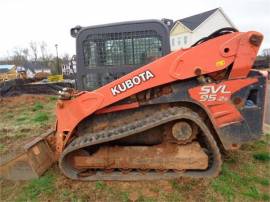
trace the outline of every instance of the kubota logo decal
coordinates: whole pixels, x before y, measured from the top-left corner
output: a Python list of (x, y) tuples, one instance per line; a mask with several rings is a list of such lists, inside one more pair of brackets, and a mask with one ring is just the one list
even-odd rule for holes
[(225, 85), (220, 85), (218, 86), (202, 86), (200, 90), (200, 101), (227, 101), (229, 98), (228, 94), (231, 94), (231, 92), (225, 89), (228, 87)]
[(146, 71), (139, 74), (130, 79), (127, 80), (111, 88), (111, 91), (114, 96), (116, 96), (116, 95), (126, 91), (127, 90), (132, 88), (137, 85), (139, 85), (143, 82), (145, 82), (155, 77), (154, 76), (154, 75), (150, 70), (146, 70)]

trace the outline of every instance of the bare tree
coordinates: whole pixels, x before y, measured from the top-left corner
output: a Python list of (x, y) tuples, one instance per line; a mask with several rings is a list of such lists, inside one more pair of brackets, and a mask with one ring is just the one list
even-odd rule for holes
[(47, 46), (46, 42), (42, 41), (40, 44), (40, 48), (42, 60), (45, 61), (45, 59), (47, 56)]
[(263, 50), (262, 53), (263, 51), (263, 56), (268, 57), (270, 57), (270, 48), (266, 48), (268, 49), (263, 49)]
[(43, 65), (52, 69), (52, 65), (53, 67), (52, 63), (54, 59), (53, 60), (53, 55), (48, 53), (48, 48), (46, 47), (48, 47), (46, 42), (42, 41), (40, 44), (39, 49), (40, 47), (41, 57), (41, 61)]
[[(57, 59), (54, 55), (54, 54), (50, 53), (48, 47), (47, 43), (44, 41), (40, 42), (30, 41), (28, 47), (17, 47), (10, 51), (11, 52), (7, 51), (7, 53), (5, 57), (0, 57), (0, 64), (14, 64), (18, 66), (24, 66), (27, 62), (31, 62), (32, 61), (36, 63), (41, 63), (43, 66), (51, 68), (51, 70), (57, 72), (57, 63), (58, 61), (60, 67), (64, 64), (69, 64), (69, 60), (72, 58), (67, 54), (65, 54)], [(40, 53), (40, 58), (39, 56)]]
[(15, 48), (13, 51), (13, 56), (11, 56), (11, 59), (12, 63), (16, 65), (16, 66), (20, 66), (24, 65), (27, 60), (25, 53), (28, 52), (24, 49), (18, 48)]
[(71, 58), (70, 57), (68, 53), (65, 53), (62, 58), (62, 59), (64, 63), (68, 63)]
[(12, 64), (10, 51), (6, 51), (6, 54), (5, 55), (7, 56), (1, 57), (0, 62), (0, 64)]
[(37, 63), (38, 55), (38, 50), (37, 43), (32, 41), (31, 41), (29, 45), (33, 55), (35, 63), (36, 61)]
[(268, 49), (263, 49), (263, 56), (265, 59), (267, 65), (265, 65), (269, 67), (268, 68), (270, 67), (270, 48), (266, 48)]
[(29, 58), (29, 49), (27, 48), (26, 48), (22, 49), (22, 51), (23, 55), (27, 62)]

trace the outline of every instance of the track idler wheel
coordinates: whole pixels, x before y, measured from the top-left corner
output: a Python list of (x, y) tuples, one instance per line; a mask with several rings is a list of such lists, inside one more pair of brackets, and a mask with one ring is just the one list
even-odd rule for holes
[(172, 134), (173, 138), (177, 140), (179, 144), (180, 143), (186, 143), (190, 142), (195, 138), (197, 133), (198, 133), (198, 126), (197, 128), (196, 124), (189, 123), (185, 121), (177, 121), (172, 127)]

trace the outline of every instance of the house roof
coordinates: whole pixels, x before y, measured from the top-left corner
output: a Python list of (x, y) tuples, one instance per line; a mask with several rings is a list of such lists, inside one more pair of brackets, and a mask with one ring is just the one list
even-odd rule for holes
[(5, 65), (0, 65), (0, 73), (5, 73), (10, 71), (8, 70), (10, 70), (16, 65), (11, 65), (3, 64)]
[(15, 65), (11, 65), (5, 64), (4, 65), (0, 65), (0, 69), (8, 69), (8, 70), (12, 69)]
[(175, 22), (179, 21), (192, 31), (193, 30), (195, 29), (209, 17), (218, 10), (220, 9), (218, 8), (217, 8), (201, 13), (188, 17), (178, 20)]

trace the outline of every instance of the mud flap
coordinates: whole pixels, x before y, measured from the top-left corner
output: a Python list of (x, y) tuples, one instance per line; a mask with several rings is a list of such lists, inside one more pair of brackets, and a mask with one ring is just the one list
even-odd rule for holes
[(51, 149), (47, 141), (46, 142), (46, 137), (53, 134), (55, 131), (51, 130), (34, 139), (28, 143), (23, 146), (20, 150), (12, 154), (5, 156), (1, 157), (0, 166), (0, 176), (6, 179), (13, 180), (26, 180), (38, 178), (40, 176), (53, 164), (55, 160), (54, 158), (54, 154)]

